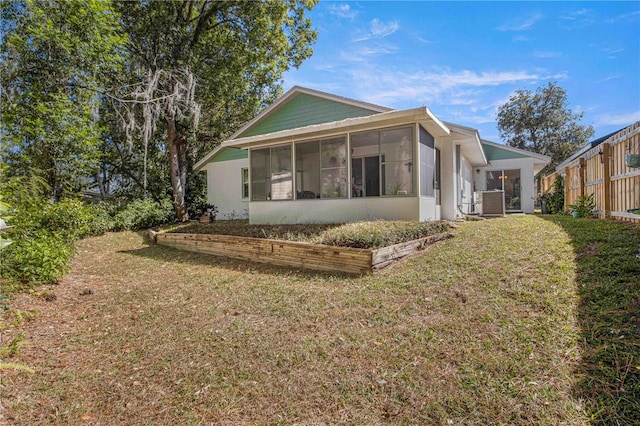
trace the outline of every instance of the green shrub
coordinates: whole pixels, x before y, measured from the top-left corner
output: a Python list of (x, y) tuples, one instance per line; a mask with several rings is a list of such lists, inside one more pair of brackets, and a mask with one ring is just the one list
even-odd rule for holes
[(554, 183), (554, 188), (553, 192), (546, 193), (542, 197), (542, 202), (544, 202), (546, 206), (547, 212), (550, 214), (560, 214), (564, 213), (564, 182), (562, 176), (557, 176)]
[(27, 203), (16, 206), (8, 223), (14, 227), (6, 233), (14, 242), (2, 252), (2, 264), (0, 268), (0, 276), (8, 287), (19, 288), (31, 288), (38, 285), (55, 284), (68, 270), (67, 264), (73, 252), (75, 241), (86, 236), (104, 232), (100, 221), (96, 221), (97, 209), (77, 199), (64, 199), (57, 203), (51, 203), (42, 199), (32, 199)]
[(107, 232), (115, 230), (115, 216), (117, 212), (116, 206), (108, 202), (99, 202), (97, 203), (89, 204), (89, 208), (92, 216), (92, 218), (89, 224), (90, 227), (87, 236), (101, 235)]
[(576, 203), (569, 206), (572, 212), (573, 212), (579, 217), (589, 217), (593, 216), (593, 212), (596, 207), (593, 194), (580, 195)]
[(14, 228), (10, 233), (17, 238), (37, 238), (43, 235), (55, 235), (67, 240), (77, 240), (91, 233), (92, 221), (94, 216), (90, 207), (79, 200), (71, 199), (66, 199), (56, 203), (50, 203), (46, 201), (26, 206), (18, 206), (15, 210), (11, 222)]
[(161, 225), (171, 221), (175, 218), (172, 203), (168, 200), (163, 200), (159, 203), (149, 199), (144, 199), (140, 200), (135, 200), (126, 205), (127, 206), (116, 214), (113, 227), (115, 231), (124, 230), (134, 230), (145, 229)]
[(68, 271), (68, 262), (73, 252), (73, 243), (57, 235), (43, 235), (37, 238), (25, 238), (16, 241), (2, 252), (3, 259), (0, 271), (3, 278), (27, 288), (45, 284), (55, 284)]

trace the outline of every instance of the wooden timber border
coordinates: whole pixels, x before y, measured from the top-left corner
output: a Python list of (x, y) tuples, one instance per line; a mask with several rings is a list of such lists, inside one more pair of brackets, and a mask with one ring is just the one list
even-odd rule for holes
[(179, 249), (237, 259), (306, 269), (354, 274), (364, 274), (387, 266), (404, 257), (429, 245), (452, 236), (449, 232), (435, 234), (427, 237), (374, 250), (343, 247), (298, 242), (212, 234), (196, 234), (161, 232), (150, 230), (148, 235), (155, 243)]

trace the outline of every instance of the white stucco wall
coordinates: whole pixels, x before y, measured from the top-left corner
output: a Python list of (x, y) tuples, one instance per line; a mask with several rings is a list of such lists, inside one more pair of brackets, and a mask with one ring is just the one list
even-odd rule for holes
[(527, 158), (521, 158), (517, 159), (493, 160), (487, 167), (479, 168), (480, 172), (475, 174), (475, 181), (476, 191), (481, 191), (486, 190), (486, 171), (519, 169), (521, 181), (521, 202), (522, 212), (531, 214), (534, 213), (534, 205), (536, 194), (534, 193), (535, 189), (534, 180), (534, 168), (533, 159)]
[(436, 199), (433, 197), (420, 197), (419, 200), (420, 211), (419, 212), (419, 221), (425, 221), (440, 220), (440, 210), (438, 206), (436, 206)]
[(456, 181), (456, 177), (455, 147), (451, 140), (451, 136), (444, 136), (446, 137), (436, 138), (436, 147), (440, 149), (441, 165), (441, 187), (440, 191), (441, 197), (441, 218), (447, 220), (451, 220), (455, 219), (457, 215), (456, 200), (455, 196), (458, 185)]
[(461, 190), (460, 209), (465, 213), (471, 213), (473, 210), (473, 187), (473, 169), (470, 163), (463, 156), (461, 164)]
[(339, 223), (381, 219), (390, 220), (419, 220), (419, 197), (366, 197), (364, 198), (280, 201), (271, 201), (251, 202), (250, 207), (250, 224), (335, 223)]
[(207, 164), (205, 169), (207, 174), (207, 197), (208, 203), (215, 205), (219, 210), (215, 220), (240, 219), (248, 219), (249, 199), (242, 199), (242, 173), (241, 169), (248, 166), (248, 159), (238, 159)]

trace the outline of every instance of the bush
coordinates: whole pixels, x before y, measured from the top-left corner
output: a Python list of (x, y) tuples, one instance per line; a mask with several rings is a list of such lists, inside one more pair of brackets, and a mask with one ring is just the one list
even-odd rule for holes
[(545, 193), (542, 197), (541, 201), (545, 204), (547, 212), (550, 214), (560, 214), (564, 213), (564, 182), (561, 176), (557, 176), (554, 183), (554, 188), (553, 192)]
[(68, 262), (73, 252), (73, 242), (65, 241), (60, 235), (43, 235), (37, 238), (29, 238), (18, 240), (4, 250), (2, 254), (3, 258), (2, 265), (0, 272), (3, 278), (27, 288), (45, 284), (55, 284), (68, 271)]
[(97, 202), (99, 203), (89, 204), (89, 206), (92, 217), (87, 235), (88, 236), (102, 235), (106, 232), (113, 231), (115, 227), (115, 216), (117, 212), (117, 208), (113, 204), (106, 202)]
[(2, 252), (3, 259), (0, 275), (11, 284), (28, 288), (39, 285), (56, 283), (68, 269), (67, 263), (73, 251), (73, 242), (89, 233), (93, 216), (89, 207), (78, 200), (68, 199), (55, 204), (46, 201), (32, 202), (25, 205), (17, 206), (13, 212), (10, 223), (14, 227), (7, 233), (14, 242)]
[(171, 221), (175, 218), (172, 203), (168, 200), (162, 200), (162, 202), (158, 203), (150, 199), (144, 199), (140, 200), (135, 200), (131, 202), (122, 210), (117, 213), (114, 220), (113, 230), (117, 231), (122, 230), (137, 230), (150, 228), (164, 224)]
[(168, 222), (174, 217), (171, 202), (156, 203), (151, 200), (135, 200), (118, 211), (115, 205), (107, 203), (87, 204), (77, 199), (65, 199), (53, 204), (45, 200), (31, 201), (15, 208), (9, 224), (14, 226), (7, 234), (13, 242), (2, 251), (2, 263), (0, 267), (0, 277), (6, 285), (19, 288), (30, 288), (40, 285), (55, 284), (68, 270), (68, 262), (74, 250), (74, 242), (87, 236), (96, 235), (115, 230), (134, 230), (152, 227)]
[(593, 194), (580, 195), (576, 203), (569, 206), (572, 212), (578, 216), (576, 217), (589, 217), (593, 216), (593, 212), (596, 207)]

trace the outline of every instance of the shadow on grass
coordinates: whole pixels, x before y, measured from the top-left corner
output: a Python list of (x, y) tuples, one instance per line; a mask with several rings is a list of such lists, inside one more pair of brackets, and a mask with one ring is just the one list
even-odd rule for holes
[(578, 373), (579, 381), (576, 395), (584, 399), (594, 424), (628, 425), (640, 423), (640, 226), (595, 219), (575, 219), (569, 216), (544, 216), (538, 216), (560, 225), (569, 236), (576, 255), (576, 272), (580, 302), (578, 317), (582, 340), (582, 360)]
[(120, 250), (119, 253), (125, 253), (161, 261), (185, 263), (193, 265), (206, 266), (214, 266), (234, 271), (248, 272), (253, 271), (278, 276), (295, 274), (310, 279), (320, 277), (328, 277), (357, 278), (357, 275), (342, 273), (338, 271), (334, 272), (327, 272), (311, 270), (307, 270), (284, 266), (273, 265), (266, 263), (257, 262), (235, 259), (203, 253), (193, 252), (156, 244), (149, 238), (147, 231), (139, 231), (137, 233), (147, 246), (139, 249), (127, 250)]

